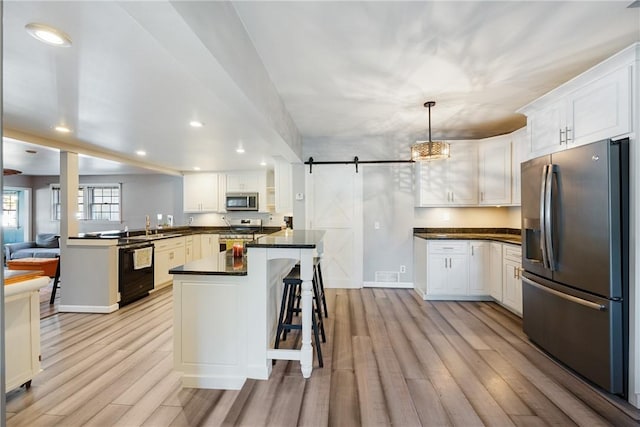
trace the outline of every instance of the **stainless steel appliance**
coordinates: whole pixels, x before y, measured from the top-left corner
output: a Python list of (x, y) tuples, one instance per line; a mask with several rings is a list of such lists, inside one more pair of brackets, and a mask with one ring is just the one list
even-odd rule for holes
[(230, 249), (233, 244), (233, 242), (240, 241), (244, 243), (254, 240), (262, 230), (262, 219), (232, 219), (227, 222), (229, 226), (229, 230), (219, 234), (220, 251), (222, 252)]
[[(119, 251), (118, 290), (120, 294), (120, 300), (119, 305), (123, 306), (147, 295), (154, 287), (154, 256), (153, 251), (154, 245), (149, 242), (143, 242), (124, 245), (119, 247)], [(137, 250), (151, 248), (151, 265), (137, 268), (134, 258)]]
[(258, 211), (258, 193), (254, 192), (250, 193), (226, 193), (226, 197), (225, 206), (227, 211)]
[(628, 162), (629, 139), (618, 141), (605, 140), (563, 151), (528, 161), (521, 165), (522, 175), (523, 299), (523, 329), (532, 341), (560, 361), (589, 380), (612, 393), (627, 396), (628, 348), (628, 252), (629, 179)]

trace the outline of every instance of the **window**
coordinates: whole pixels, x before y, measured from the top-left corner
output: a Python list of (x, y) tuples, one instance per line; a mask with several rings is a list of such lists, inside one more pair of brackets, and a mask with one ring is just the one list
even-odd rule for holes
[(6, 228), (18, 228), (19, 195), (19, 192), (14, 190), (3, 190), (3, 203), (2, 222), (2, 226)]
[[(79, 187), (77, 196), (78, 200), (78, 219), (88, 221), (98, 221), (121, 222), (121, 184), (84, 184)], [(52, 218), (55, 220), (60, 220), (61, 205), (59, 184), (55, 184), (51, 186), (52, 198)]]

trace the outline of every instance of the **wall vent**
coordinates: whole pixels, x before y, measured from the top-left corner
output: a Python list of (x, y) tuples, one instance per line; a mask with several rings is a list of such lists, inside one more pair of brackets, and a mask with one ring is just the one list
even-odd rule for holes
[(393, 271), (376, 271), (375, 274), (375, 282), (388, 283), (398, 283), (399, 281), (399, 272)]

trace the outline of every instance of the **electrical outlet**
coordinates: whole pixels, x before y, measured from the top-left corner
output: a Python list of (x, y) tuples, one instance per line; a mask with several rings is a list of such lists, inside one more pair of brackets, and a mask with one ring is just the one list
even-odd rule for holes
[(406, 266), (404, 265), (400, 265), (400, 273), (406, 273)]
[(374, 224), (374, 229), (380, 229), (380, 223), (377, 221), (375, 221)]

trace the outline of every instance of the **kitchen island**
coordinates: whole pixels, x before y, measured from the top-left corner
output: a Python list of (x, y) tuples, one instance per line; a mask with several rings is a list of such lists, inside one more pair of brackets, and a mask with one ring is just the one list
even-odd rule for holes
[[(204, 258), (169, 270), (174, 276), (174, 368), (182, 373), (182, 384), (186, 387), (230, 389), (240, 389), (247, 379), (269, 379), (273, 360), (300, 360), (302, 376), (308, 378), (312, 374), (313, 350), (311, 343), (311, 326), (313, 257), (322, 252), (323, 231), (293, 230), (287, 229), (261, 238), (247, 244), (246, 256), (234, 258), (230, 251), (226, 254), (224, 263), (213, 263)], [(297, 262), (300, 262), (302, 323), (301, 349), (273, 349), (282, 289), (282, 280)]]

